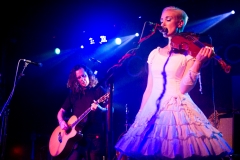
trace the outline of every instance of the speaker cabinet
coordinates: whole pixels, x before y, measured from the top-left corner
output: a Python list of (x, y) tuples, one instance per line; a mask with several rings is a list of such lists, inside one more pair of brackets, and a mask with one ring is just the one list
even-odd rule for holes
[(223, 137), (232, 148), (233, 148), (233, 118), (220, 118), (219, 123), (219, 127), (217, 128), (223, 135)]
[(240, 155), (240, 122), (240, 114), (233, 114), (233, 116), (232, 117), (228, 117), (220, 118), (219, 121), (219, 125), (217, 129), (221, 132), (222, 132), (223, 136), (223, 137), (232, 148), (234, 150), (234, 154), (239, 155)]
[(214, 126), (221, 132), (223, 136), (223, 137), (230, 146), (234, 151), (234, 154), (240, 155), (240, 118), (240, 114), (230, 114), (216, 113), (220, 115), (216, 120), (215, 125), (214, 125), (213, 118), (213, 113), (209, 118), (209, 122)]

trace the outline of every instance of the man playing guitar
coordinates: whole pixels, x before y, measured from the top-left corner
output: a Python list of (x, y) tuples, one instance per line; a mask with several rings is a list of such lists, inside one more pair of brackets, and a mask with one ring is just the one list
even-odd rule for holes
[[(93, 73), (87, 66), (81, 65), (77, 65), (71, 70), (68, 81), (67, 86), (71, 91), (69, 95), (66, 99), (64, 103), (58, 112), (57, 117), (61, 131), (57, 131), (57, 137), (50, 140), (49, 148), (52, 156), (55, 158), (61, 157), (68, 160), (75, 160), (83, 158), (90, 160), (100, 160), (104, 156), (105, 150), (104, 143), (105, 139), (104, 134), (105, 122), (103, 114), (106, 110), (102, 101), (95, 101), (106, 93), (102, 87), (97, 85), (98, 81)], [(64, 116), (67, 111), (71, 111), (74, 116), (72, 117), (82, 117), (81, 121), (77, 125), (73, 130), (73, 124), (70, 124), (71, 118), (67, 123), (64, 119)], [(70, 143), (66, 142), (62, 142), (67, 135), (73, 134), (70, 132), (74, 132), (74, 138), (70, 138), (75, 140), (75, 137), (83, 137), (81, 138), (76, 138), (76, 143), (75, 141)], [(72, 144), (69, 146), (65, 145), (62, 153), (57, 153), (56, 149), (56, 145), (66, 144)], [(50, 144), (56, 140), (58, 144)], [(69, 153), (64, 152), (67, 150)], [(94, 110), (91, 112), (89, 111)], [(64, 131), (64, 133), (61, 132)]]

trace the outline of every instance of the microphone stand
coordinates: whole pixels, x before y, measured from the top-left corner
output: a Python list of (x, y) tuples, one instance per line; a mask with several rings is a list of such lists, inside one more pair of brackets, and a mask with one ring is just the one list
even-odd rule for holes
[(148, 35), (142, 38), (143, 33), (145, 26), (147, 22), (145, 22), (144, 25), (142, 33), (137, 47), (130, 50), (119, 60), (117, 64), (114, 65), (107, 70), (107, 73), (103, 81), (107, 83), (109, 87), (109, 91), (110, 91), (108, 103), (107, 108), (107, 160), (112, 160), (113, 158), (113, 129), (112, 124), (113, 126), (112, 119), (112, 110), (113, 112), (112, 106), (112, 102), (114, 87), (114, 74), (116, 70), (116, 69), (120, 68), (125, 60), (131, 58), (129, 57), (135, 56), (136, 52), (140, 47), (140, 44), (144, 41), (151, 37), (156, 31), (157, 25), (155, 27), (153, 31)]
[(16, 73), (15, 75), (13, 88), (7, 100), (3, 106), (1, 112), (0, 111), (0, 116), (2, 120), (1, 128), (0, 133), (0, 142), (1, 150), (0, 159), (3, 160), (4, 160), (5, 156), (6, 144), (7, 134), (7, 130), (8, 118), (10, 110), (8, 107), (11, 100), (16, 86), (21, 77), (25, 75), (23, 73), (28, 64), (26, 61), (24, 67), (22, 71), (19, 75), (17, 79), (16, 78), (16, 74), (17, 76), (20, 61), (24, 59), (20, 59), (18, 62)]
[(104, 78), (109, 88), (109, 97), (107, 107), (107, 138), (106, 136), (107, 142), (107, 160), (112, 160), (114, 156), (113, 157), (114, 153), (113, 148), (114, 148), (113, 144), (114, 140), (113, 129), (113, 123), (112, 119), (113, 115), (112, 116), (113, 111), (112, 106), (113, 99), (114, 83), (114, 74), (116, 70), (117, 69), (122, 66), (124, 60), (125, 60), (134, 55), (135, 55), (135, 50), (131, 50), (134, 52), (132, 54), (126, 53), (119, 61), (119, 63), (118, 63), (113, 66), (107, 71), (107, 75), (106, 78)]
[(127, 104), (125, 106), (125, 117), (126, 115), (125, 120), (125, 131), (127, 132), (129, 125), (128, 118), (129, 120), (128, 116), (129, 112)]

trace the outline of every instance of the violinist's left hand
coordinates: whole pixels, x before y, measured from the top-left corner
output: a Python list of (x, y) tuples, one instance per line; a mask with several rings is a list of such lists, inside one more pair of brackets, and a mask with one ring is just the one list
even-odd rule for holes
[(201, 48), (199, 52), (196, 57), (196, 61), (200, 62), (202, 64), (208, 60), (212, 57), (213, 53), (214, 52), (213, 47), (206, 46), (202, 48)]

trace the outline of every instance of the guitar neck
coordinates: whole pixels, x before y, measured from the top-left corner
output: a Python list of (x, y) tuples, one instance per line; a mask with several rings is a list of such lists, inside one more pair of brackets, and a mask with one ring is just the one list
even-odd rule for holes
[[(76, 126), (79, 122), (83, 120), (83, 118), (85, 118), (91, 110), (91, 107), (89, 108), (81, 115), (80, 115), (74, 123), (72, 123), (70, 127), (72, 127)], [(107, 93), (101, 97), (95, 102), (98, 103), (98, 104), (105, 101), (109, 96), (110, 93), (109, 92)]]
[(78, 118), (75, 122), (71, 124), (71, 127), (74, 127), (75, 126), (87, 116), (90, 111), (91, 113), (91, 107), (89, 108), (80, 116)]

